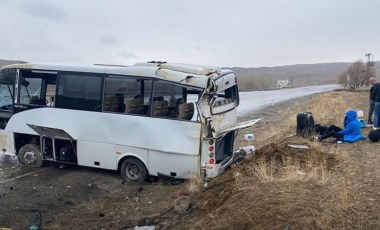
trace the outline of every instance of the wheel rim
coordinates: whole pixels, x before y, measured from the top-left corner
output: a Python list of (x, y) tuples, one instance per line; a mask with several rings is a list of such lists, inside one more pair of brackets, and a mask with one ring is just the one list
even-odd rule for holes
[(29, 165), (31, 165), (36, 164), (38, 157), (36, 153), (32, 151), (28, 151), (26, 152), (25, 152), (23, 156), (24, 160), (25, 163)]
[(138, 179), (141, 175), (141, 170), (138, 164), (132, 163), (128, 163), (126, 169), (125, 168), (126, 176), (129, 178), (133, 180)]

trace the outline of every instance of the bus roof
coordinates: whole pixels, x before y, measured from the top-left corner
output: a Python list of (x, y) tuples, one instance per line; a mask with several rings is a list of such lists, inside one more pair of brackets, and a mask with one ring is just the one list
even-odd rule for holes
[(15, 64), (2, 67), (1, 69), (9, 68), (24, 69), (28, 69), (36, 71), (58, 72), (59, 71), (79, 72), (88, 73), (97, 73), (130, 76), (151, 77), (191, 86), (201, 88), (208, 88), (209, 79), (216, 79), (223, 75), (234, 74), (231, 70), (222, 69), (215, 67), (196, 65), (168, 63), (138, 63), (132, 66), (110, 65), (103, 64), (87, 65), (62, 64), (48, 63), (32, 64), (34, 63), (22, 63), (20, 64)]

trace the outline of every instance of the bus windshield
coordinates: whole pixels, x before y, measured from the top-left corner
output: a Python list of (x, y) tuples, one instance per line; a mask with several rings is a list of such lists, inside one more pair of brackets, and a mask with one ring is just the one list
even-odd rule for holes
[(13, 92), (13, 88), (11, 85), (7, 84), (0, 84), (0, 109), (5, 110), (9, 110), (11, 105), (12, 105)]

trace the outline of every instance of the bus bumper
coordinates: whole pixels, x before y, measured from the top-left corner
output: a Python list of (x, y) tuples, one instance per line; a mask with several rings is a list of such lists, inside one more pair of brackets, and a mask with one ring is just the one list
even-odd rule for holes
[(234, 152), (233, 155), (223, 160), (221, 163), (217, 164), (206, 164), (206, 177), (209, 178), (213, 178), (223, 173), (229, 165), (240, 162), (241, 161), (249, 154), (254, 154), (255, 148), (254, 146), (247, 146), (239, 149)]

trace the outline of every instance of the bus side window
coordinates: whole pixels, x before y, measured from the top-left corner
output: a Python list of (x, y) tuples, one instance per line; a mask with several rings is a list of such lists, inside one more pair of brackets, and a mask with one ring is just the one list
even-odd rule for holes
[(85, 74), (86, 75), (78, 74), (63, 73), (59, 75), (59, 88), (55, 102), (55, 107), (60, 108), (72, 109), (90, 111), (101, 111), (101, 98), (102, 92), (101, 88), (102, 84), (102, 79), (101, 75)]

